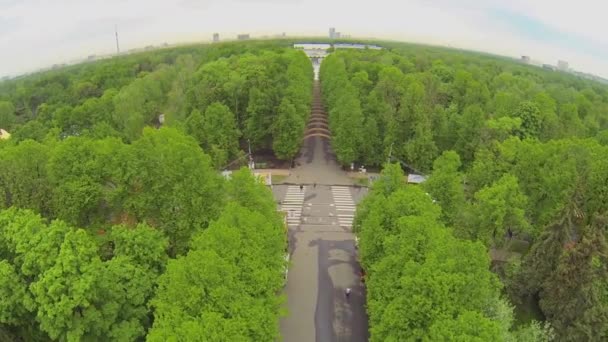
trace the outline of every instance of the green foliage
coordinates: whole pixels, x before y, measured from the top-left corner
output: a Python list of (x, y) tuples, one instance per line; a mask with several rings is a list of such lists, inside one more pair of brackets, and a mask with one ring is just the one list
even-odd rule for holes
[(333, 145), (339, 159), (345, 163), (353, 161), (380, 166), (392, 145), (393, 156), (423, 172), (430, 171), (434, 159), (446, 150), (454, 150), (459, 154), (464, 167), (468, 168), (474, 160), (475, 153), (495, 141), (503, 141), (514, 135), (522, 138), (536, 138), (544, 141), (572, 136), (593, 136), (607, 127), (606, 111), (608, 98), (605, 86), (582, 80), (560, 73), (551, 73), (501, 59), (443, 49), (409, 45), (385, 43), (386, 49), (379, 51), (338, 50), (325, 59), (321, 68), (321, 79), (324, 97), (330, 113), (341, 111), (344, 103), (338, 101), (345, 96), (359, 99), (365, 123), (362, 140), (339, 138), (339, 131), (342, 126), (355, 138), (360, 134), (356, 108), (349, 106), (342, 113), (355, 112), (354, 123), (338, 120), (344, 115), (335, 115), (330, 121), (334, 138)]
[(22, 324), (22, 320), (27, 312), (23, 305), (24, 299), (26, 295), (26, 285), (19, 277), (14, 268), (8, 261), (2, 260), (0, 263), (0, 295), (4, 299), (0, 303), (0, 323), (9, 325)]
[[(141, 340), (151, 329), (148, 339), (201, 338), (215, 340), (272, 340), (278, 338), (278, 321), (281, 310), (281, 298), (277, 294), (283, 285), (284, 257), (286, 238), (282, 218), (278, 213), (271, 192), (246, 169), (236, 172), (231, 180), (225, 184), (216, 176), (206, 180), (204, 175), (194, 170), (205, 172), (205, 166), (196, 163), (207, 160), (191, 139), (171, 130), (144, 132), (142, 139), (170, 145), (181, 139), (181, 144), (175, 144), (194, 161), (194, 168), (183, 160), (172, 164), (173, 168), (190, 166), (199, 183), (188, 192), (178, 191), (179, 195), (185, 194), (198, 207), (189, 209), (169, 192), (161, 200), (178, 205), (181, 210), (174, 210), (172, 219), (177, 229), (162, 223), (167, 230), (152, 227), (143, 223), (132, 226), (128, 224), (114, 226), (98, 241), (85, 230), (72, 228), (57, 219), (48, 225), (43, 218), (30, 211), (13, 208), (0, 212), (0, 272), (3, 276), (0, 287), (3, 300), (0, 306), (1, 336), (21, 336), (27, 340), (62, 340), (71, 341), (107, 339), (123, 341)], [(207, 182), (215, 190), (225, 192), (228, 206), (219, 194), (211, 195), (215, 202), (206, 202), (223, 212), (209, 227), (197, 221), (215, 212), (200, 202), (208, 190), (202, 182)], [(85, 173), (96, 174), (95, 159), (84, 155), (82, 165), (63, 164), (67, 178)], [(86, 149), (103, 146), (104, 141), (93, 142), (81, 140), (79, 145)], [(180, 227), (189, 228), (191, 233), (197, 232), (194, 238), (186, 237), (181, 240)], [(184, 250), (177, 259), (169, 259), (166, 251)], [(135, 145), (122, 152), (141, 157)], [(165, 153), (161, 149), (160, 154), (183, 158), (177, 151)], [(187, 316), (200, 303), (200, 315)], [(153, 328), (150, 307), (156, 310)], [(77, 148), (68, 141), (61, 148)], [(116, 187), (129, 189), (128, 182)], [(90, 153), (102, 159), (103, 153)], [(175, 245), (176, 238), (186, 246)], [(180, 186), (176, 180), (172, 179), (174, 186)], [(158, 185), (152, 184), (150, 188), (159, 189)], [(157, 167), (164, 164), (157, 159)], [(185, 310), (176, 317), (177, 310)], [(121, 198), (120, 191), (113, 196)], [(191, 178), (184, 181), (194, 184)], [(186, 277), (187, 281), (177, 280)]]
[(52, 210), (51, 197), (51, 186), (46, 168), (49, 156), (50, 147), (33, 141), (27, 141), (15, 146), (9, 146), (0, 150), (0, 190), (0, 208), (8, 208), (12, 206), (35, 209), (38, 212), (45, 214), (50, 214)]
[[(152, 302), (155, 312), (154, 325), (148, 336), (149, 341), (182, 340), (195, 340), (224, 341), (274, 340), (278, 338), (278, 323), (281, 301), (277, 294), (283, 283), (282, 274), (285, 262), (283, 256), (286, 244), (282, 221), (274, 208), (274, 203), (271, 194), (245, 169), (235, 173), (228, 187), (231, 200), (218, 219), (211, 224), (208, 229), (196, 235), (191, 242), (191, 249), (187, 255), (169, 261), (166, 272), (160, 277), (158, 290)], [(250, 208), (243, 207), (240, 203)]]
[(529, 102), (524, 102), (520, 104), (515, 113), (515, 117), (519, 118), (521, 121), (520, 138), (537, 138), (542, 130), (542, 124), (540, 111), (536, 104)]
[[(332, 132), (332, 144), (338, 160), (343, 165), (348, 165), (357, 160), (366, 146), (364, 144), (366, 132), (364, 130), (364, 117), (359, 99), (359, 90), (351, 84), (348, 78), (343, 61), (331, 54), (324, 62), (321, 67), (321, 77), (323, 89), (323, 93), (329, 106), (329, 125)], [(373, 126), (371, 134), (378, 134), (373, 132)]]
[[(386, 183), (392, 173), (396, 175), (395, 166), (388, 165), (386, 173), (374, 184), (372, 192), (364, 199), (357, 212), (357, 217), (361, 264), (366, 271), (367, 307), (370, 321), (371, 341), (440, 340), (475, 341), (514, 341), (516, 336), (524, 332), (512, 330), (512, 309), (500, 298), (501, 286), (497, 276), (489, 271), (490, 261), (485, 247), (479, 242), (457, 239), (440, 221), (440, 210), (420, 187), (395, 183), (389, 188)], [(449, 151), (435, 162), (436, 172), (440, 172), (431, 188), (438, 188), (442, 181), (454, 178), (460, 165), (457, 154)], [(534, 336), (528, 336), (531, 340), (545, 341), (546, 334), (542, 332)]]
[(15, 115), (15, 109), (12, 103), (7, 101), (0, 101), (0, 128), (7, 130), (11, 130), (13, 126), (16, 122), (17, 118)]
[[(216, 167), (220, 168), (241, 156), (239, 149), (244, 142), (242, 138), (251, 140), (254, 151), (272, 148), (274, 135), (271, 127), (277, 118), (280, 101), (285, 97), (295, 106), (297, 117), (291, 117), (296, 125), (306, 121), (310, 109), (312, 81), (312, 65), (303, 52), (290, 49), (285, 41), (256, 42), (190, 46), (131, 55), (73, 67), (3, 83), (0, 89), (3, 96), (0, 102), (0, 127), (10, 130), (15, 141), (31, 139), (41, 142), (50, 130), (58, 139), (73, 136), (86, 136), (95, 138), (118, 137), (127, 142), (133, 142), (141, 136), (145, 127), (165, 125), (183, 128), (197, 139), (206, 152), (210, 154)], [(196, 120), (188, 120), (188, 115), (197, 111), (203, 114)], [(287, 145), (299, 145), (300, 140), (288, 140)], [(164, 117), (164, 123), (159, 122), (161, 113)]]
[(219, 212), (223, 204), (222, 181), (219, 175), (212, 169), (210, 158), (201, 152), (195, 141), (173, 129), (164, 128), (159, 130), (146, 129), (141, 139), (134, 142), (126, 157), (130, 160), (124, 171), (123, 186), (119, 194), (124, 210), (139, 221), (145, 221), (150, 225), (164, 231), (169, 240), (169, 254), (173, 256), (185, 252), (191, 235), (197, 230), (205, 227)]
[(476, 193), (472, 209), (472, 217), (475, 218), (470, 226), (468, 234), (470, 238), (479, 240), (489, 245), (501, 245), (507, 232), (529, 232), (529, 225), (525, 216), (525, 211), (527, 204), (527, 197), (521, 191), (516, 177), (507, 174), (501, 178), (491, 186), (485, 187)]
[(109, 238), (112, 243), (112, 256), (117, 259), (122, 257), (130, 259), (130, 262), (141, 267), (152, 271), (158, 274), (162, 273), (168, 258), (166, 251), (168, 247), (168, 241), (159, 230), (156, 230), (144, 224), (139, 224), (136, 228), (131, 228), (124, 226), (113, 226)]
[(300, 142), (303, 136), (305, 123), (303, 119), (297, 115), (296, 108), (288, 99), (283, 99), (279, 107), (277, 118), (273, 125), (273, 149), (277, 157), (284, 160), (288, 160), (293, 158), (299, 150)]
[(236, 155), (238, 148), (238, 140), (240, 133), (237, 128), (235, 118), (228, 107), (218, 102), (215, 102), (208, 106), (203, 116), (198, 110), (194, 110), (186, 122), (186, 126), (189, 133), (197, 139), (203, 150), (208, 151), (211, 155), (215, 168), (221, 168), (226, 165), (228, 160)]
[(465, 202), (464, 191), (462, 186), (463, 180), (463, 175), (459, 170), (461, 166), (460, 158), (456, 152), (452, 151), (447, 151), (434, 161), (433, 168), (433, 172), (427, 181), (423, 185), (424, 188), (434, 200), (438, 202), (442, 209), (442, 217), (447, 224), (453, 225), (460, 222), (462, 212)]
[[(231, 181), (222, 181), (216, 170), (240, 157), (248, 139), (255, 151), (272, 149), (279, 158), (290, 159), (297, 153), (310, 109), (313, 67), (305, 55), (288, 47), (288, 40), (198, 45), (140, 53), (55, 70), (0, 83), (0, 126), (13, 135), (0, 146), (0, 340), (142, 340), (150, 328), (149, 340), (276, 340), (285, 246), (284, 228), (269, 191), (246, 170), (235, 172)], [(608, 322), (606, 222), (608, 195), (607, 128), (608, 91), (604, 85), (495, 58), (438, 48), (385, 43), (387, 50), (335, 50), (321, 65), (322, 94), (329, 110), (332, 143), (340, 162), (379, 165), (391, 156), (431, 176), (421, 188), (405, 185), (400, 165), (390, 163), (357, 210), (355, 228), (361, 238), (360, 253), (367, 274), (372, 340), (478, 340), (529, 341), (606, 339)], [(489, 270), (486, 246), (501, 248), (509, 231), (533, 246), (507, 273), (505, 284), (512, 299), (537, 298), (547, 322), (513, 327), (512, 307), (498, 296), (501, 286)], [(164, 114), (167, 128), (159, 128), (159, 114)]]

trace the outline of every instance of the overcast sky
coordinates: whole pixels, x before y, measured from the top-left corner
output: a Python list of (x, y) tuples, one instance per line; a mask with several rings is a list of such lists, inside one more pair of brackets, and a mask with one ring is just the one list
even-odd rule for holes
[(52, 0), (0, 0), (0, 75), (14, 75), (96, 54), (115, 52), (114, 25), (118, 26), (121, 50), (160, 44), (210, 40), (213, 32), (218, 32), (224, 38), (247, 32), (255, 36), (285, 32), (289, 35), (327, 35), (329, 26), (355, 37), (375, 37), (444, 45), (477, 50), (511, 56), (530, 55), (532, 59), (556, 65), (558, 59), (567, 60), (574, 69), (595, 73), (608, 78), (608, 22), (605, 18), (608, 2), (600, 0), (505, 0), (279, 0)]

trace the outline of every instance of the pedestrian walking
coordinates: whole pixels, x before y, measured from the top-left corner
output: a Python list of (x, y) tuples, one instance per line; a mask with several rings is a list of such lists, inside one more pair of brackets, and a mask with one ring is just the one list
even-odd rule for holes
[(316, 188), (316, 181), (313, 185), (313, 188)]
[(347, 300), (349, 297), (351, 292), (351, 288), (347, 288), (345, 289), (345, 293)]
[(303, 185), (300, 185), (300, 190), (302, 193), (303, 189)]

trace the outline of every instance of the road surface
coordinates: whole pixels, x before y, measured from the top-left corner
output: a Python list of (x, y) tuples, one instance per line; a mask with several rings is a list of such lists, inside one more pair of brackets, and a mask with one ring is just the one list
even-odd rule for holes
[[(288, 316), (281, 320), (281, 332), (284, 342), (308, 342), (312, 341), (325, 342), (341, 341), (356, 342), (368, 340), (368, 328), (365, 307), (365, 290), (359, 278), (360, 269), (357, 260), (357, 253), (351, 228), (356, 203), (365, 195), (366, 189), (351, 187), (352, 182), (338, 166), (331, 150), (329, 141), (320, 137), (311, 137), (304, 142), (297, 166), (286, 181), (296, 185), (273, 185), (273, 191), (276, 199), (281, 203), (280, 208), (288, 212), (289, 239), (291, 256), (291, 261), (286, 288)], [(347, 287), (352, 289), (351, 295), (347, 299), (344, 292)], [(299, 184), (305, 184), (302, 190)]]

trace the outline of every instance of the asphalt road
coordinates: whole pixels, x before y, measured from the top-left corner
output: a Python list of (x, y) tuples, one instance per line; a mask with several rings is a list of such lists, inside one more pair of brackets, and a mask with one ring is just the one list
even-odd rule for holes
[[(336, 199), (332, 197), (331, 186), (319, 185), (306, 187), (300, 224), (289, 228), (291, 263), (286, 288), (288, 316), (281, 321), (281, 332), (284, 341), (293, 342), (328, 341), (367, 341), (368, 337), (367, 317), (365, 311), (365, 289), (359, 278), (360, 270), (357, 260), (357, 251), (354, 244), (354, 237), (350, 227), (340, 225), (336, 208)], [(274, 192), (278, 199), (283, 198), (289, 186), (283, 185), (275, 186)], [(353, 194), (353, 202), (362, 197), (357, 188), (348, 190)], [(347, 287), (352, 289), (351, 295), (347, 299), (344, 292)]]
[[(304, 200), (299, 224), (291, 224), (289, 228), (289, 237), (291, 256), (291, 263), (286, 288), (288, 316), (281, 321), (281, 331), (284, 342), (307, 342), (314, 341), (323, 342), (344, 341), (355, 342), (368, 340), (368, 329), (365, 308), (365, 289), (359, 279), (360, 270), (357, 260), (357, 253), (350, 225), (340, 224), (339, 215), (349, 215), (337, 210), (337, 203), (352, 198), (352, 211), (356, 202), (363, 197), (365, 189), (341, 186), (343, 195), (337, 199), (332, 193), (332, 185), (323, 184), (349, 184), (348, 178), (333, 159), (328, 142), (319, 137), (314, 137), (304, 144), (299, 162), (300, 166), (292, 171), (292, 192), (299, 189), (298, 183), (310, 184), (304, 188)], [(278, 201), (283, 201), (288, 190), (289, 185), (274, 185), (274, 193)], [(352, 289), (351, 295), (347, 299), (344, 292), (347, 287)], [(354, 216), (354, 211), (346, 212)]]
[[(356, 342), (368, 340), (368, 321), (365, 309), (365, 289), (360, 280), (360, 268), (357, 261), (357, 252), (351, 227), (356, 203), (365, 195), (366, 189), (352, 187), (352, 181), (340, 167), (331, 148), (330, 140), (315, 135), (304, 141), (295, 167), (285, 182), (294, 185), (273, 185), (273, 192), (277, 201), (284, 203), (278, 207), (289, 208), (291, 215), (288, 219), (291, 262), (285, 291), (288, 315), (281, 320), (281, 333), (284, 341), (291, 342)], [(313, 111), (322, 108), (318, 82), (313, 90)], [(353, 289), (349, 297), (345, 295), (345, 288)], [(299, 184), (306, 184), (302, 191)]]

